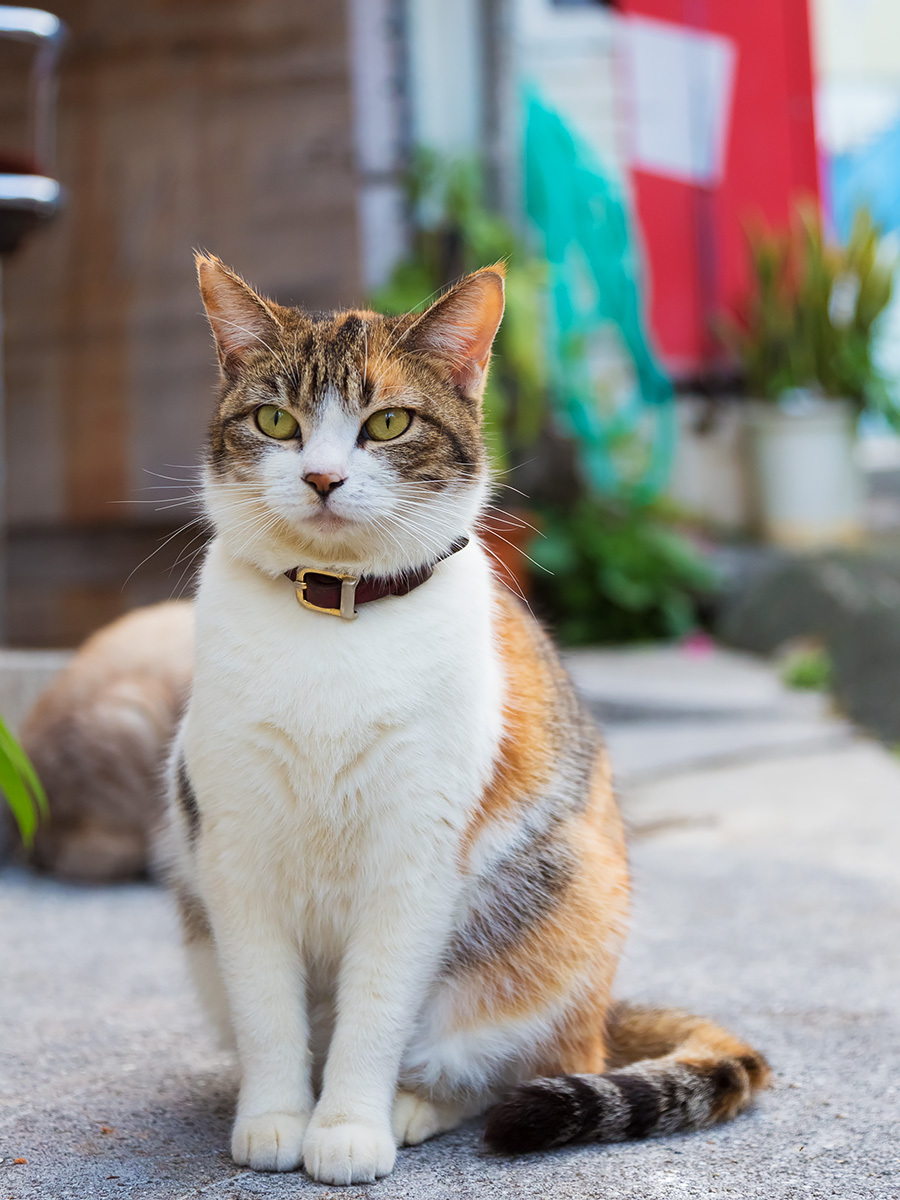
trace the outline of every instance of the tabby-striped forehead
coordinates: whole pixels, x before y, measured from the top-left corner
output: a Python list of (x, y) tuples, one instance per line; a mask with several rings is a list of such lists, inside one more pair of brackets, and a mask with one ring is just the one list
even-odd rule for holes
[(295, 448), (325, 419), (327, 407), (337, 405), (354, 419), (357, 435), (370, 414), (389, 407), (407, 408), (415, 414), (409, 434), (394, 443), (382, 443), (376, 448), (400, 477), (442, 487), (458, 479), (472, 479), (484, 465), (480, 404), (462, 391), (438, 361), (409, 347), (408, 334), (414, 329), (415, 317), (387, 317), (364, 311), (341, 312), (318, 320), (296, 310), (272, 306), (280, 322), (238, 363), (225, 368), (218, 407), (210, 427), (210, 464), (218, 474), (246, 479), (271, 446), (254, 428), (253, 413), (262, 404), (277, 404), (299, 420), (302, 435)]

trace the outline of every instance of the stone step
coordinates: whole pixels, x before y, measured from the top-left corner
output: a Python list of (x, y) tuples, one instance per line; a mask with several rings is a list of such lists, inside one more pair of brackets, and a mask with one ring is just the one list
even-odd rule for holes
[(18, 731), (24, 718), (40, 694), (71, 657), (71, 652), (62, 650), (25, 650), (0, 648), (0, 716), (13, 731)]
[(857, 736), (854, 727), (834, 714), (828, 696), (791, 690), (784, 685), (770, 663), (749, 655), (705, 643), (580, 650), (565, 655), (573, 680), (603, 728), (618, 781), (627, 785), (648, 778), (767, 755), (782, 755), (839, 745)]
[[(625, 781), (756, 754), (779, 753), (838, 743), (854, 736), (852, 727), (830, 712), (827, 696), (789, 691), (768, 664), (752, 656), (716, 647), (700, 649), (663, 645), (570, 652), (564, 657), (579, 690), (604, 729), (619, 779)], [(16, 731), (38, 696), (71, 657), (70, 651), (0, 649), (0, 716)]]
[(716, 632), (726, 644), (758, 654), (770, 654), (792, 639), (811, 636), (820, 639), (832, 657), (834, 694), (842, 710), (857, 723), (891, 745), (900, 741), (900, 540), (896, 531), (891, 536), (873, 540), (858, 551), (837, 551), (805, 556), (779, 555), (748, 559), (721, 600)]

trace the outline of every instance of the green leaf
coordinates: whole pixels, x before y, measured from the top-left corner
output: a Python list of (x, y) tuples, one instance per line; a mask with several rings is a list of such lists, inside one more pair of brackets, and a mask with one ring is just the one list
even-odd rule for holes
[(799, 690), (828, 691), (832, 682), (833, 669), (831, 657), (825, 647), (813, 646), (801, 647), (790, 653), (781, 668), (781, 676), (786, 686)]
[(5, 794), (8, 805), (16, 822), (24, 844), (28, 847), (32, 844), (39, 818), (47, 815), (48, 809), (46, 794), (27, 756), (4, 722), (0, 718), (0, 789)]
[(665, 525), (659, 510), (585, 496), (570, 508), (542, 508), (539, 523), (546, 538), (537, 541), (531, 551), (542, 563), (553, 566), (553, 577), (535, 576), (533, 586), (539, 606), (563, 640), (579, 643), (642, 640), (683, 635), (697, 624), (697, 601), (716, 587), (716, 575), (687, 540)]
[[(748, 390), (753, 395), (775, 399), (788, 388), (814, 386), (829, 396), (850, 398), (860, 405), (865, 404), (875, 372), (870, 350), (874, 325), (891, 300), (895, 263), (865, 207), (857, 211), (847, 245), (843, 247), (826, 241), (820, 216), (815, 205), (799, 205), (791, 229), (773, 231), (757, 226), (747, 231), (754, 287), (737, 319), (720, 322), (720, 338), (739, 357)], [(844, 313), (838, 299), (854, 281), (859, 289), (848, 297), (853, 310)]]

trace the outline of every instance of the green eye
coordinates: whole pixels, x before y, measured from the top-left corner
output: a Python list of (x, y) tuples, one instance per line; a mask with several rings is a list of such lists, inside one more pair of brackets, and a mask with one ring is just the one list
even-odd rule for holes
[(294, 437), (298, 430), (298, 423), (294, 417), (284, 410), (272, 405), (264, 405), (256, 410), (255, 417), (257, 426), (266, 435), (277, 440), (286, 440)]
[(365, 422), (364, 427), (365, 432), (369, 438), (379, 441), (386, 441), (396, 438), (408, 428), (411, 422), (412, 414), (407, 409), (397, 408), (382, 410), (375, 413)]

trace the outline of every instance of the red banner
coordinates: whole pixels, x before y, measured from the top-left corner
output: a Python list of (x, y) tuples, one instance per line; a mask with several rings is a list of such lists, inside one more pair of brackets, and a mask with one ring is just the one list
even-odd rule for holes
[(632, 177), (650, 284), (649, 318), (658, 348), (670, 370), (681, 375), (709, 365), (720, 355), (712, 328), (717, 316), (740, 301), (748, 282), (746, 221), (761, 217), (769, 224), (785, 224), (798, 197), (818, 195), (809, 22), (805, 0), (621, 0), (626, 46), (623, 92), (630, 111)]

